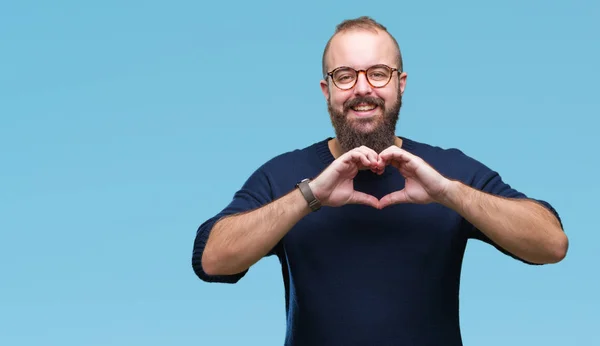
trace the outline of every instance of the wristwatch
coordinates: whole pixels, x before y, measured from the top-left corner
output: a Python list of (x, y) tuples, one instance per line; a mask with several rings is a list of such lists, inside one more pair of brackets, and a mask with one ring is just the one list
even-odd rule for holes
[(321, 207), (321, 203), (314, 195), (308, 183), (312, 180), (308, 179), (303, 179), (303, 180), (296, 184), (296, 188), (300, 188), (299, 189), (302, 194), (313, 212), (319, 210)]

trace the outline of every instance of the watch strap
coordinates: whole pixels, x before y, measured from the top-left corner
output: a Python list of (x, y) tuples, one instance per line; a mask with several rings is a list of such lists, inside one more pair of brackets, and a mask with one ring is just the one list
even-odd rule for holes
[(319, 210), (321, 206), (321, 202), (315, 197), (309, 185), (310, 179), (304, 179), (295, 186), (297, 186), (307, 202), (310, 208), (313, 212)]

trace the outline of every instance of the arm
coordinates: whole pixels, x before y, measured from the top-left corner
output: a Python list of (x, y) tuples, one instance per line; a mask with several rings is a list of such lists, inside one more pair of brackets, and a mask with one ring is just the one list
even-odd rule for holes
[(422, 159), (397, 147), (390, 147), (380, 154), (385, 163), (394, 165), (406, 179), (405, 188), (391, 193), (381, 199), (380, 207), (401, 203), (439, 203), (453, 209), (491, 240), (503, 249), (520, 258), (531, 263), (554, 263), (564, 259), (569, 244), (559, 221), (548, 209), (534, 201), (524, 198), (510, 198), (489, 194), (468, 186), (460, 182), (444, 177)]
[(258, 209), (245, 213), (225, 217), (216, 222), (208, 238), (202, 257), (202, 266), (207, 275), (231, 275), (239, 273), (247, 269), (267, 254), (300, 219), (310, 213), (310, 209), (299, 190), (294, 190), (281, 198)]
[[(256, 187), (266, 185), (257, 173), (238, 196), (222, 215), (229, 215), (220, 218), (213, 226), (203, 225), (196, 239), (192, 263), (197, 275), (206, 280), (214, 280), (210, 277), (221, 277), (223, 281), (230, 282), (237, 281), (243, 272), (267, 254), (290, 230), (297, 222), (310, 213), (310, 208), (299, 190), (294, 190), (274, 201), (262, 202), (257, 200), (267, 201), (263, 189)], [(346, 204), (361, 203), (377, 207), (378, 202), (376, 198), (354, 190), (352, 180), (360, 168), (367, 167), (381, 174), (383, 167), (379, 166), (376, 153), (368, 148), (358, 148), (339, 157), (314, 180), (309, 183), (314, 195), (320, 200), (323, 206), (340, 206)]]
[(527, 261), (538, 264), (559, 262), (565, 257), (568, 247), (568, 240), (557, 218), (545, 207), (529, 199), (512, 199), (495, 196), (475, 189), (457, 181), (449, 181), (446, 191), (439, 198), (439, 202), (457, 212), (498, 245), (515, 255)]

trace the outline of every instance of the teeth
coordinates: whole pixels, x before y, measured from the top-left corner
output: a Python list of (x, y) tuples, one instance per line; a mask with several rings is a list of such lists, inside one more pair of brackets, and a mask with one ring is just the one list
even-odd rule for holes
[(355, 110), (358, 111), (368, 111), (373, 109), (377, 106), (373, 105), (360, 105), (352, 108)]

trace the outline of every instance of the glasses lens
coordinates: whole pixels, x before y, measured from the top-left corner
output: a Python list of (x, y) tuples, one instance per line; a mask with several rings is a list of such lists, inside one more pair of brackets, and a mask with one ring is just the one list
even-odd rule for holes
[(377, 87), (381, 87), (387, 84), (391, 77), (391, 69), (386, 66), (374, 66), (369, 68), (367, 72), (367, 76), (369, 81), (373, 86)]
[(356, 71), (348, 68), (342, 68), (335, 71), (332, 76), (334, 83), (340, 88), (344, 89), (351, 88), (354, 84), (357, 78)]

